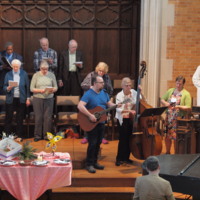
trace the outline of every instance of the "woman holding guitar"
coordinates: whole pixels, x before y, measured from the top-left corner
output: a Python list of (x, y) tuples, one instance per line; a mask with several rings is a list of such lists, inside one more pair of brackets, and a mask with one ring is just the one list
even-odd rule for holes
[[(88, 124), (88, 126), (91, 124), (95, 124), (91, 131), (89, 127), (86, 127), (87, 131), (88, 139), (88, 144), (86, 162), (86, 170), (90, 173), (95, 173), (96, 169), (103, 170), (105, 167), (97, 163), (98, 154), (100, 147), (100, 146), (104, 132), (104, 124), (106, 119), (103, 121), (99, 120), (99, 124), (96, 124), (97, 120), (95, 113), (91, 113), (90, 110), (97, 108), (95, 107), (100, 107), (104, 109), (108, 107), (111, 107), (116, 105), (110, 101), (108, 93), (107, 93), (103, 90), (104, 86), (104, 82), (102, 77), (97, 75), (92, 77), (92, 87), (86, 92), (85, 92), (80, 101), (78, 105), (79, 110), (86, 118), (85, 122), (81, 122), (85, 124), (84, 125)], [(80, 117), (79, 120), (81, 119)]]
[[(132, 83), (130, 78), (126, 77), (122, 79), (121, 87), (122, 85), (122, 91), (117, 94), (116, 99), (116, 104), (123, 101), (129, 98), (129, 102), (125, 103), (121, 107), (116, 109), (116, 115), (119, 133), (119, 137), (118, 150), (116, 160), (116, 166), (120, 166), (121, 164), (126, 163), (131, 164), (133, 161), (129, 159), (130, 153), (129, 140), (133, 130), (133, 117), (136, 113), (134, 109), (135, 109), (136, 100), (137, 96), (137, 92), (133, 89), (131, 89), (132, 87)], [(142, 93), (141, 96), (143, 97)]]

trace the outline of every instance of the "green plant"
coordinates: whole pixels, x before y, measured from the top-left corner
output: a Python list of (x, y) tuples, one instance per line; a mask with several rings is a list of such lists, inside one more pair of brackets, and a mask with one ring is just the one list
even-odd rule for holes
[(30, 141), (29, 143), (28, 141), (24, 143), (22, 147), (22, 149), (18, 154), (19, 159), (22, 160), (32, 160), (37, 158), (38, 157), (34, 154), (37, 150), (38, 149), (34, 149), (30, 144), (29, 146)]

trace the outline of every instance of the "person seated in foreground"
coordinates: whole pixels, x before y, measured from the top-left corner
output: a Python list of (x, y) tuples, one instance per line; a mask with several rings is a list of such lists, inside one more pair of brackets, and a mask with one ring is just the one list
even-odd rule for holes
[(159, 162), (158, 158), (154, 156), (150, 156), (145, 160), (144, 165), (149, 174), (147, 175), (136, 178), (135, 189), (133, 200), (149, 200), (147, 199), (156, 200), (175, 200), (171, 186), (169, 182), (159, 176), (160, 168)]

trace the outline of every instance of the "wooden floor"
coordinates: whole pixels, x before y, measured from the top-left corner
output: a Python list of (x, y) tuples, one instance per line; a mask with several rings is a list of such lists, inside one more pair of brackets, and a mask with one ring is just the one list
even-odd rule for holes
[[(70, 200), (82, 199), (93, 200), (131, 200), (134, 192), (134, 185), (136, 177), (141, 176), (142, 171), (141, 168), (141, 164), (144, 160), (136, 160), (131, 154), (131, 159), (134, 160), (133, 165), (129, 165), (115, 166), (115, 162), (118, 140), (110, 141), (109, 144), (101, 144), (101, 152), (100, 159), (99, 163), (105, 166), (105, 170), (97, 170), (96, 174), (91, 174), (87, 172), (84, 168), (84, 161), (86, 153), (87, 144), (81, 144), (81, 139), (71, 139), (63, 139), (57, 143), (58, 146), (56, 152), (66, 152), (70, 153), (73, 163), (74, 168), (72, 174), (72, 185), (68, 187), (54, 189), (52, 195), (52, 199), (61, 200), (67, 199)], [(33, 142), (33, 138), (27, 140), (31, 141), (31, 145), (35, 147), (38, 152), (43, 151), (50, 152), (50, 150), (46, 150), (45, 147), (47, 141), (43, 140), (37, 142)], [(186, 195), (180, 194), (175, 194), (177, 199), (185, 199)], [(4, 194), (2, 200), (7, 200), (12, 198), (8, 198), (8, 195)], [(42, 200), (47, 199), (46, 195), (44, 195), (38, 199)], [(162, 152), (163, 153), (166, 151), (164, 146)]]
[[(129, 177), (134, 178), (140, 175), (141, 175), (141, 167), (142, 160), (138, 160), (131, 156), (131, 159), (135, 160), (134, 161), (134, 165), (125, 165), (117, 167), (115, 165), (116, 154), (117, 148), (118, 140), (114, 140), (116, 141), (109, 141), (109, 144), (102, 144), (101, 147), (101, 154), (99, 158), (99, 163), (104, 165), (106, 169), (102, 170), (97, 170), (96, 174), (92, 174), (88, 173), (85, 169), (79, 169), (73, 170), (73, 178), (88, 178), (88, 176), (92, 178), (102, 177), (113, 178), (124, 178), (126, 177), (131, 178)], [(78, 161), (83, 162), (86, 156), (87, 144), (81, 144), (81, 139), (76, 139), (66, 138), (68, 139), (63, 139), (57, 143), (57, 152), (68, 152), (71, 156), (73, 162)], [(50, 150), (45, 150), (45, 146), (47, 142), (44, 140), (42, 140), (38, 142), (31, 142), (31, 145), (35, 147), (36, 148), (38, 152), (43, 151), (50, 152)], [(28, 140), (33, 141), (33, 138)]]

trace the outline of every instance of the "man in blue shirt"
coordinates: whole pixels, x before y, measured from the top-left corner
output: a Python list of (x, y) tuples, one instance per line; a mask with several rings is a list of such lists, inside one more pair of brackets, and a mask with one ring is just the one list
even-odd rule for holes
[[(79, 103), (78, 106), (79, 111), (81, 112), (88, 117), (91, 122), (97, 122), (95, 115), (90, 112), (90, 109), (92, 109), (98, 106), (103, 107), (101, 108), (106, 109), (108, 107), (115, 106), (115, 104), (111, 102), (107, 93), (103, 90), (104, 86), (104, 82), (102, 77), (100, 76), (96, 76), (92, 77), (92, 87), (84, 94)], [(86, 170), (90, 173), (95, 173), (96, 169), (103, 170), (105, 166), (98, 164), (97, 160), (98, 158), (98, 154), (104, 131), (105, 126), (104, 125), (105, 122), (99, 122), (91, 131), (87, 132), (88, 136), (88, 144), (86, 162)]]

